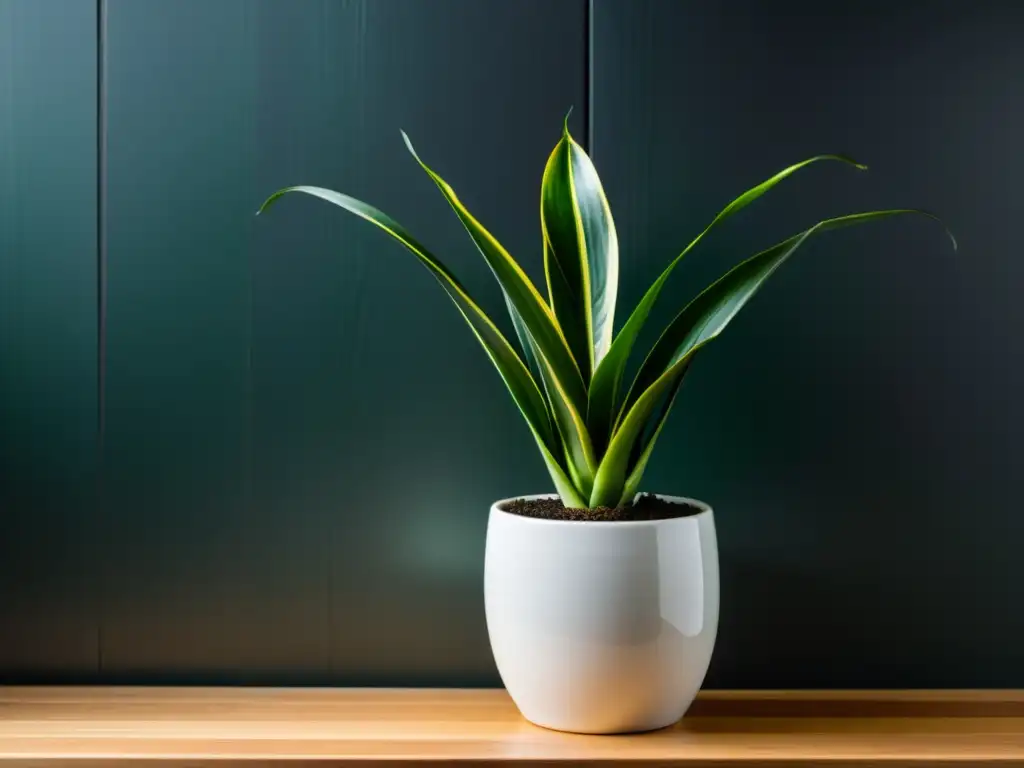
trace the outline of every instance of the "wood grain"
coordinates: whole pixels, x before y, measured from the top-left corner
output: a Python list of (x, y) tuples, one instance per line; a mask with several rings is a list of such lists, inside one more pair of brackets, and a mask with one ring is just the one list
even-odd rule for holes
[(606, 737), (560, 734), (524, 722), (504, 690), (196, 688), (124, 688), (0, 687), (0, 766), (36, 768), (59, 766), (184, 766), (197, 767), (399, 764), (437, 765), (454, 761), (467, 765), (525, 762), (559, 764), (607, 763), (657, 765), (937, 765), (1024, 764), (1024, 691), (902, 691), (884, 692), (712, 691), (702, 693), (688, 716), (672, 728), (645, 735)]

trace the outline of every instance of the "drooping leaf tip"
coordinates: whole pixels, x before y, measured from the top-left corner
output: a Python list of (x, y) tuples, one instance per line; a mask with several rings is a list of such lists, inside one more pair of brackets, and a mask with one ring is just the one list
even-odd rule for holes
[(276, 200), (279, 197), (283, 194), (284, 190), (280, 190), (274, 193), (263, 202), (255, 213), (255, 216), (259, 216), (273, 204)]
[(958, 240), (942, 218), (932, 212), (925, 210), (919, 210), (918, 212), (932, 219), (941, 226), (945, 234), (950, 241), (953, 251), (957, 252), (959, 248)]
[(818, 156), (825, 159), (832, 159), (839, 160), (851, 166), (860, 171), (865, 171), (869, 170), (869, 166), (860, 162), (850, 156), (843, 154), (835, 154), (831, 155)]
[(418, 155), (408, 135), (404, 130), (400, 129), (400, 133), (402, 137), (407, 149), (413, 157), (419, 161)]

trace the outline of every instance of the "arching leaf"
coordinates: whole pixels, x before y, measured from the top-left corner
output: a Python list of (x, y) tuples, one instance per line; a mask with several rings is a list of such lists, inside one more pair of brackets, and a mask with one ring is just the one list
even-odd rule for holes
[[(855, 214), (822, 221), (810, 228), (744, 261), (702, 292), (675, 317), (665, 330), (641, 367), (627, 396), (608, 448), (599, 466), (590, 499), (591, 506), (619, 504), (628, 485), (639, 482), (634, 472), (627, 478), (635, 444), (652, 418), (664, 421), (669, 410), (658, 410), (659, 403), (678, 383), (696, 352), (718, 336), (775, 271), (813, 234), (821, 231), (855, 225), (899, 215), (918, 214), (938, 220), (933, 214), (911, 209), (896, 209)], [(654, 432), (655, 437), (662, 426), (658, 422)]]
[(522, 360), (491, 320), (472, 299), (450, 270), (396, 221), (375, 207), (333, 190), (310, 186), (297, 186), (278, 190), (260, 207), (260, 214), (285, 194), (298, 192), (320, 198), (344, 209), (370, 222), (386, 232), (412, 252), (434, 277), (456, 306), (494, 364), (526, 421), (542, 454), (546, 466), (564, 503), (568, 506), (585, 506), (585, 502), (567, 475), (558, 457), (562, 448), (551, 428), (543, 395)]
[(820, 155), (808, 159), (784, 169), (770, 178), (748, 190), (727, 205), (712, 221), (665, 269), (647, 291), (615, 338), (609, 351), (597, 367), (589, 386), (587, 420), (588, 428), (597, 447), (603, 447), (610, 435), (617, 409), (622, 380), (631, 351), (666, 282), (678, 264), (714, 227), (756, 200), (782, 181), (798, 171), (814, 163), (825, 160), (842, 162), (863, 170), (867, 167), (843, 155)]

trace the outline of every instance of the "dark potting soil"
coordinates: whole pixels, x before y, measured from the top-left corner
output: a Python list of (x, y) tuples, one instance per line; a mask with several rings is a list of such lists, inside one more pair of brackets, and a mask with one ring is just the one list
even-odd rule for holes
[(513, 500), (502, 507), (504, 511), (528, 517), (555, 520), (607, 522), (661, 520), (688, 516), (700, 513), (702, 509), (690, 503), (665, 501), (649, 494), (643, 494), (631, 505), (616, 508), (600, 507), (589, 509), (566, 508), (559, 499)]

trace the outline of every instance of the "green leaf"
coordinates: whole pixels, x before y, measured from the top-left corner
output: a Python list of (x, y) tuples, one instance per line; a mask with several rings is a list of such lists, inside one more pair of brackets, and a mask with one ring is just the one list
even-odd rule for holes
[(632, 453), (637, 457), (631, 459), (629, 464), (632, 468), (626, 482), (617, 506), (622, 506), (633, 501), (638, 493), (640, 484), (648, 462), (658, 438), (667, 421), (667, 417), (673, 405), (689, 366), (678, 376), (674, 385), (664, 398), (656, 415), (648, 420), (646, 436), (636, 441)]
[(550, 362), (560, 382), (572, 399), (572, 404), (578, 410), (586, 404), (586, 393), (579, 370), (555, 317), (539, 292), (518, 264), (489, 231), (465, 208), (450, 185), (420, 159), (407, 135), (403, 131), (402, 135), (409, 151), (423, 169), (435, 183), (453, 209), (495, 275), (510, 301), (519, 313), (538, 349)]
[[(536, 367), (535, 375), (542, 383), (549, 407), (549, 414), (553, 415), (557, 434), (561, 438), (567, 470), (572, 481), (584, 498), (588, 498), (593, 482), (593, 477), (596, 466), (588, 436), (582, 421), (575, 417), (568, 407), (565, 398), (559, 393), (557, 384), (546, 361), (537, 349), (536, 345), (523, 325), (521, 319), (515, 309), (509, 303), (509, 309), (521, 341), (528, 350), (529, 358)], [(576, 438), (576, 434), (581, 434), (585, 443)]]
[(588, 381), (594, 368), (611, 347), (619, 268), (618, 240), (610, 209), (597, 172), (583, 148), (573, 140), (566, 125), (562, 137), (549, 157), (542, 180), (541, 211), (545, 271), (551, 305), (575, 358), (579, 364), (584, 381)]
[(619, 392), (627, 363), (634, 344), (670, 275), (683, 258), (717, 225), (753, 202), (789, 176), (811, 164), (824, 160), (844, 162), (864, 171), (866, 167), (843, 155), (819, 155), (790, 166), (742, 194), (726, 206), (698, 236), (670, 263), (648, 290), (615, 338), (609, 351), (597, 367), (589, 386), (587, 420), (589, 431), (598, 449), (604, 446), (609, 437), (618, 406)]
[(513, 324), (514, 330), (519, 341), (522, 357), (535, 381), (539, 379), (541, 370), (532, 340), (521, 317), (512, 304), (507, 294), (503, 293), (508, 311)]
[(567, 468), (571, 479), (584, 498), (588, 497), (593, 485), (596, 462), (589, 435), (579, 413), (573, 410), (549, 363), (534, 345), (533, 352), (539, 366), (541, 378), (559, 436), (564, 446)]
[(524, 351), (524, 357), (534, 378), (542, 382), (548, 405), (548, 415), (552, 417), (562, 445), (565, 465), (572, 483), (584, 498), (588, 497), (592, 487), (596, 463), (588, 434), (581, 418), (573, 412), (562, 395), (545, 359), (538, 351), (520, 316), (506, 295), (506, 301), (516, 332)]
[(264, 202), (259, 213), (266, 210), (283, 195), (294, 192), (301, 192), (330, 202), (370, 222), (386, 232), (412, 252), (432, 274), (454, 303), (494, 364), (529, 426), (560, 496), (567, 506), (585, 507), (585, 502), (570, 480), (556, 457), (561, 447), (552, 431), (544, 398), (520, 357), (494, 324), (474, 301), (447, 267), (433, 255), (394, 219), (372, 206), (349, 196), (327, 189), (309, 186), (296, 186), (279, 190)]
[[(899, 209), (855, 214), (822, 221), (810, 228), (744, 261), (706, 289), (681, 311), (668, 326), (641, 367), (623, 405), (621, 423), (617, 424), (608, 449), (598, 469), (590, 499), (591, 506), (615, 504), (624, 497), (628, 487), (639, 483), (636, 466), (627, 480), (630, 458), (637, 440), (654, 415), (663, 423), (669, 409), (656, 410), (661, 399), (677, 386), (695, 352), (717, 337), (767, 280), (811, 235), (821, 231), (849, 226), (898, 215), (917, 214), (938, 220), (933, 214), (911, 209)], [(656, 438), (662, 425), (658, 423), (654, 433)], [(957, 243), (947, 231), (955, 248)]]
[(597, 464), (583, 417), (587, 401), (586, 390), (580, 371), (554, 315), (526, 274), (499, 242), (463, 205), (450, 185), (419, 158), (407, 135), (403, 133), (408, 150), (435, 183), (455, 212), (502, 287), (508, 303), (515, 312), (512, 319), (528, 333), (534, 344), (534, 352), (543, 376), (552, 385), (547, 389), (553, 415), (573, 466), (573, 475), (581, 479), (588, 488)]

